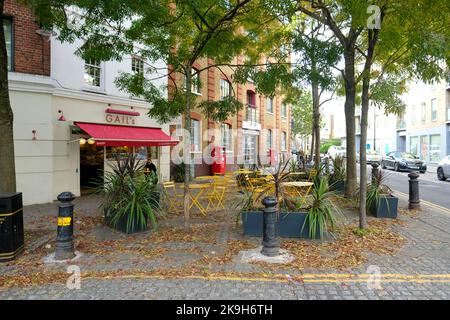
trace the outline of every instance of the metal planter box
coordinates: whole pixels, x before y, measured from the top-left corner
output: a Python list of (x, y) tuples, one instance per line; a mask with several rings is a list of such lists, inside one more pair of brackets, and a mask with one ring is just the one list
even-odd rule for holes
[(6, 193), (4, 194), (0, 194), (0, 262), (5, 262), (13, 260), (24, 251), (24, 239), (23, 214), (22, 193)]
[[(303, 228), (307, 214), (306, 212), (292, 212), (286, 213), (281, 213), (277, 225), (277, 233), (279, 237), (286, 238), (295, 238), (312, 239), (309, 235), (309, 225), (307, 222)], [(243, 222), (244, 235), (254, 237), (263, 237), (263, 215), (262, 211), (252, 211), (250, 212), (241, 212), (242, 224)], [(319, 233), (317, 230), (315, 239), (319, 239)]]
[(396, 219), (398, 215), (398, 199), (397, 197), (389, 196), (382, 196), (379, 200), (374, 211), (376, 217), (379, 218), (385, 218)]

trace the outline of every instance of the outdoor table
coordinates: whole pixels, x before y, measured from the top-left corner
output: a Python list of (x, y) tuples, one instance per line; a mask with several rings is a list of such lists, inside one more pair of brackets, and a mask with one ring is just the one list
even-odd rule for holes
[(199, 200), (205, 190), (211, 188), (211, 185), (208, 183), (198, 183), (196, 184), (191, 184), (190, 183), (189, 188), (194, 190), (198, 190), (198, 191), (194, 196), (191, 192), (190, 194), (190, 198), (192, 202), (189, 208), (191, 209), (194, 205), (195, 205), (204, 216), (206, 216), (206, 210), (201, 204)]
[[(293, 182), (287, 182), (280, 184), (285, 188), (292, 188), (297, 189), (294, 196), (296, 196), (300, 197), (300, 205), (304, 205), (306, 203), (307, 199), (308, 196), (314, 183), (312, 182), (299, 181), (295, 181)], [(301, 191), (303, 189), (307, 189), (305, 193), (303, 195)]]
[(218, 178), (222, 178), (221, 177), (215, 176), (198, 176), (200, 177), (196, 177), (195, 180), (204, 181), (210, 181)]

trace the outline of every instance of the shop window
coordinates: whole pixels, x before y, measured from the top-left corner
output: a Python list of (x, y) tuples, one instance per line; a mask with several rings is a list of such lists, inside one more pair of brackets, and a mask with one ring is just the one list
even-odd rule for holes
[(94, 60), (90, 60), (85, 62), (85, 69), (84, 78), (85, 84), (92, 87), (96, 87), (101, 88), (102, 84), (102, 66), (100, 61)]
[(441, 159), (441, 136), (439, 135), (431, 135), (430, 138), (429, 150), (430, 156), (430, 161), (433, 162), (439, 162)]
[(193, 119), (191, 119), (191, 151), (196, 152), (200, 152), (201, 150), (201, 138), (200, 125), (200, 121)]
[(115, 161), (118, 159), (122, 160), (127, 158), (133, 151), (133, 147), (124, 146), (122, 147), (106, 147), (106, 159), (109, 161)]
[(416, 136), (410, 138), (410, 153), (411, 153), (415, 156), (419, 156), (419, 138)]
[(232, 134), (231, 125), (227, 124), (222, 124), (221, 127), (221, 136), (222, 140), (221, 142), (221, 146), (226, 148), (226, 151), (232, 151)]
[(135, 154), (137, 154), (139, 160), (141, 160), (145, 161), (148, 159), (154, 159), (152, 160), (158, 159), (159, 155), (159, 147), (155, 146), (151, 146), (147, 147), (146, 146), (142, 147), (135, 147)]
[(7, 54), (7, 67), (8, 71), (13, 71), (13, 41), (13, 36), (12, 19), (7, 18), (3, 18), (3, 25), (5, 37), (5, 41)]

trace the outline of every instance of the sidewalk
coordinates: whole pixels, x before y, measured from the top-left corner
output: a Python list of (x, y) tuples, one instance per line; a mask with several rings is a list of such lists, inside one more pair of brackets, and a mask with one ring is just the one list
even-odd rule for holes
[[(25, 209), (25, 224), (27, 231), (27, 251), (21, 258), (12, 263), (0, 265), (0, 299), (251, 299), (255, 300), (268, 299), (444, 299), (450, 298), (450, 225), (450, 217), (430, 210), (411, 213), (405, 210), (407, 203), (400, 198), (400, 219), (396, 221), (370, 219), (369, 224), (375, 228), (374, 233), (360, 240), (350, 232), (344, 231), (336, 241), (324, 242), (283, 240), (283, 246), (298, 257), (291, 265), (279, 266), (240, 262), (239, 251), (259, 247), (261, 239), (242, 236), (240, 227), (234, 226), (235, 214), (225, 211), (204, 218), (194, 214), (192, 232), (186, 233), (181, 228), (183, 220), (181, 216), (170, 216), (160, 223), (159, 231), (130, 236), (126, 236), (101, 225), (102, 220), (96, 206), (95, 196), (76, 200), (75, 234), (77, 249), (85, 255), (73, 263), (82, 270), (81, 290), (71, 290), (65, 285), (69, 275), (65, 264), (44, 264), (43, 259), (54, 250), (56, 204), (29, 207)], [(373, 289), (367, 282), (378, 269), (381, 273), (380, 278), (381, 289)], [(356, 213), (347, 210), (348, 224), (357, 220)], [(364, 248), (373, 248), (372, 252)]]

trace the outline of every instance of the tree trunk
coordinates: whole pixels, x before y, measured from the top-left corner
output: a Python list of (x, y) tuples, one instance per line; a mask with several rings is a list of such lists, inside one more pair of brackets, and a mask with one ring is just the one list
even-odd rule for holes
[(184, 163), (185, 167), (184, 188), (184, 226), (187, 231), (191, 230), (190, 229), (190, 193), (189, 184), (191, 177), (190, 167), (191, 157), (191, 139), (190, 135), (191, 131), (191, 120), (190, 116), (191, 104), (192, 77), (191, 71), (193, 67), (189, 64), (187, 64), (185, 68), (186, 74), (186, 106), (184, 114), (184, 132), (183, 136), (184, 146)]
[(315, 165), (316, 169), (319, 170), (320, 168), (320, 108), (319, 93), (319, 89), (318, 85), (314, 80), (312, 83), (312, 89), (313, 111), (313, 129), (314, 135), (315, 147), (313, 151), (316, 160)]
[(367, 229), (367, 210), (366, 206), (367, 192), (367, 167), (366, 163), (367, 157), (366, 153), (367, 137), (368, 120), (369, 104), (369, 91), (370, 79), (368, 75), (364, 75), (363, 80), (362, 102), (361, 105), (361, 130), (360, 153), (360, 187), (359, 198), (360, 202), (359, 213), (359, 225), (360, 229)]
[(315, 136), (314, 127), (312, 130), (311, 136), (310, 153), (309, 158), (310, 156), (310, 161), (314, 160), (313, 159), (314, 152), (315, 148)]
[(347, 160), (346, 165), (347, 171), (345, 196), (348, 198), (352, 197), (356, 189), (357, 184), (356, 163), (355, 117), (356, 86), (355, 75), (355, 52), (353, 46), (350, 48), (346, 48), (345, 57), (345, 89), (346, 93), (345, 108), (346, 134), (347, 147), (346, 148), (346, 154)]
[[(14, 151), (13, 124), (13, 114), (10, 103), (8, 81), (7, 56), (4, 29), (2, 20), (0, 27), (0, 140), (0, 192), (16, 192), (15, 158)], [(3, 14), (4, 0), (0, 0), (0, 19)]]

